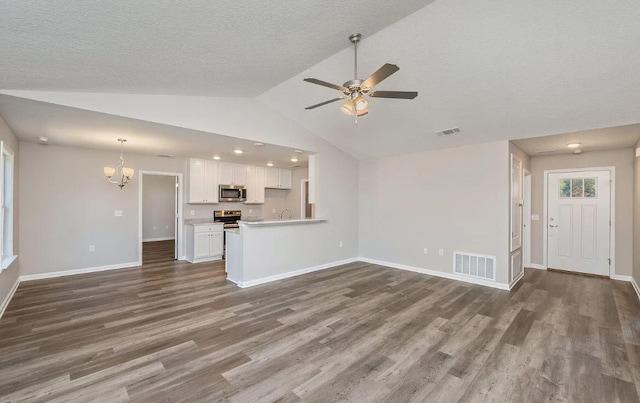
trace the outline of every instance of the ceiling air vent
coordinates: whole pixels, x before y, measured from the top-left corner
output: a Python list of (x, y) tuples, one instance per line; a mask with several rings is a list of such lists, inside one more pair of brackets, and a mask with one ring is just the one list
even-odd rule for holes
[(155, 157), (164, 158), (174, 158), (174, 155), (166, 154), (159, 154)]
[(448, 129), (436, 132), (437, 135), (440, 136), (448, 136), (459, 133), (462, 131), (457, 127), (449, 129)]

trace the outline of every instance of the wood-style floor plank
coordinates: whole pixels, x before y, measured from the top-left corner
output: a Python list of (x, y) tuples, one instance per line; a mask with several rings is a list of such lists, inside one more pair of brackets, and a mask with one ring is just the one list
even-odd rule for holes
[(223, 262), (192, 264), (173, 260), (173, 241), (146, 243), (143, 267), (21, 283), (0, 322), (0, 401), (102, 401), (178, 402), (207, 401), (349, 401), (366, 402), (597, 401), (637, 402), (640, 383), (640, 304), (630, 283), (527, 269), (521, 284), (509, 292), (363, 263), (355, 263), (243, 290), (226, 281)]

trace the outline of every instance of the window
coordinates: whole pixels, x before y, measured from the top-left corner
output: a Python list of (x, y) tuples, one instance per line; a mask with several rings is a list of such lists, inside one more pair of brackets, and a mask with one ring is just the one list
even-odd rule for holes
[(597, 178), (580, 178), (568, 179), (559, 179), (559, 193), (561, 198), (596, 198)]
[(13, 201), (14, 169), (14, 153), (4, 142), (0, 142), (0, 200), (2, 204), (2, 208), (0, 212), (0, 258), (1, 264), (0, 271), (6, 269), (18, 257), (13, 254)]

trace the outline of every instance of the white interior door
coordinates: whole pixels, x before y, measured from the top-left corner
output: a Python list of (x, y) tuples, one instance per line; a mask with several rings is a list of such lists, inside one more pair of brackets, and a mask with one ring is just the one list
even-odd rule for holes
[(610, 221), (611, 211), (610, 207), (611, 194), (610, 171), (584, 171), (582, 172), (550, 173), (548, 177), (548, 214), (547, 212), (548, 267), (558, 269), (608, 276), (610, 264)]

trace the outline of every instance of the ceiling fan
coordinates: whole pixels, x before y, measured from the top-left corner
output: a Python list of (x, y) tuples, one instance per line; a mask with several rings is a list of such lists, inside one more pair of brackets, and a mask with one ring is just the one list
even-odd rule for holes
[(340, 109), (345, 113), (354, 117), (356, 125), (358, 117), (368, 114), (369, 110), (369, 103), (365, 96), (377, 98), (408, 99), (414, 99), (418, 94), (417, 92), (399, 91), (371, 91), (375, 86), (399, 70), (399, 66), (392, 64), (385, 64), (365, 80), (358, 79), (357, 66), (357, 45), (363, 36), (359, 32), (349, 36), (349, 40), (354, 44), (354, 79), (346, 82), (341, 86), (313, 78), (305, 78), (304, 81), (334, 89), (342, 92), (343, 96), (310, 106), (304, 109), (310, 110), (333, 102), (349, 98)]

